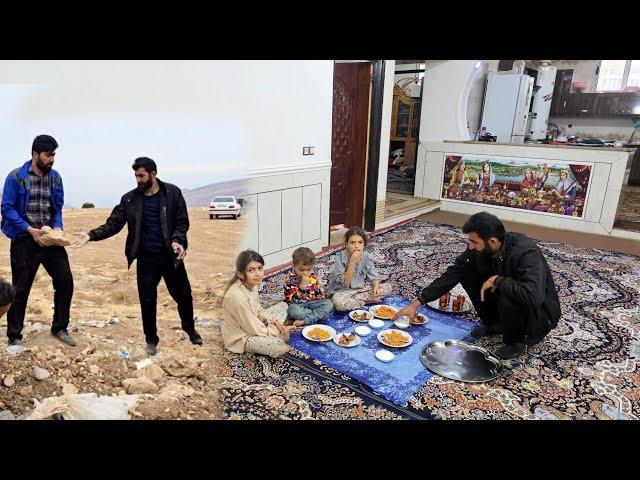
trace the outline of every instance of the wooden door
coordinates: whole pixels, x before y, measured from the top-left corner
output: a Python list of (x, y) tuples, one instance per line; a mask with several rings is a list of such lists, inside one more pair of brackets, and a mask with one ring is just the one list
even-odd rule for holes
[(358, 63), (335, 63), (334, 68), (332, 137), (332, 147), (331, 152), (332, 162), (330, 196), (330, 225), (362, 226), (364, 215), (364, 197), (365, 191), (369, 112), (369, 102), (371, 83), (371, 62), (360, 62)]

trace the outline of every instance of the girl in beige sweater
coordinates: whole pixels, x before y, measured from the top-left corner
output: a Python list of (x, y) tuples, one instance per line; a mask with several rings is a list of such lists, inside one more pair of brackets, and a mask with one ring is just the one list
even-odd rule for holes
[(291, 347), (286, 343), (291, 332), (297, 330), (296, 326), (284, 326), (278, 319), (273, 309), (265, 310), (260, 304), (258, 292), (258, 287), (264, 278), (264, 260), (258, 253), (252, 250), (247, 250), (240, 253), (236, 261), (236, 272), (231, 284), (223, 298), (222, 304), (224, 317), (220, 327), (225, 348), (235, 353), (253, 353), (277, 357), (289, 351)]

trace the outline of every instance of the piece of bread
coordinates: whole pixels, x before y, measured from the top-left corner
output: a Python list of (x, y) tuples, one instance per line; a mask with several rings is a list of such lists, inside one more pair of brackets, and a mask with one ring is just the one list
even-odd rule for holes
[[(58, 230), (50, 229), (50, 227), (43, 227), (42, 229), (43, 233), (40, 238), (42, 243), (46, 246), (70, 246), (72, 242), (70, 237), (68, 237), (64, 231)], [(50, 230), (45, 230), (47, 228)]]

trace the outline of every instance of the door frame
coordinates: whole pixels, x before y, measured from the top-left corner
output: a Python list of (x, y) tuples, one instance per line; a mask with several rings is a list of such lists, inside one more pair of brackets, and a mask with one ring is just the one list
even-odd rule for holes
[(370, 122), (365, 191), (364, 230), (369, 231), (375, 230), (376, 218), (377, 197), (380, 155), (380, 146), (382, 119), (382, 111), (384, 91), (385, 60), (372, 60), (373, 68), (371, 92)]

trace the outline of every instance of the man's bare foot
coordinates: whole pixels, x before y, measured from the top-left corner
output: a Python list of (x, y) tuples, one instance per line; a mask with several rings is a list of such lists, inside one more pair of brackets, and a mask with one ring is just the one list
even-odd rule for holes
[(306, 325), (306, 323), (302, 320), (295, 320), (292, 325), (295, 327), (302, 327)]

